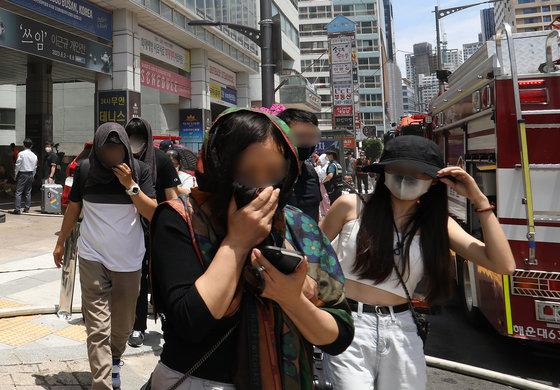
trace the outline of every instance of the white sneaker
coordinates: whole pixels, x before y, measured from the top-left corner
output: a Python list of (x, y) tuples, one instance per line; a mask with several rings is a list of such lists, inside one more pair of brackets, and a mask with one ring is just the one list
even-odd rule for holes
[(113, 389), (120, 389), (121, 383), (120, 373), (120, 369), (124, 364), (123, 360), (117, 359), (113, 359), (112, 376), (112, 385)]

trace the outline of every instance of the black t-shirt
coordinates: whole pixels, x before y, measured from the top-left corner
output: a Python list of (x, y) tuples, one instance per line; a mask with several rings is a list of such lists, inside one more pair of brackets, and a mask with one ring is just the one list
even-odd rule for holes
[(43, 161), (43, 180), (47, 180), (50, 176), (51, 169), (52, 165), (57, 165), (58, 161), (58, 156), (53, 152), (49, 153), (51, 154), (46, 155)]
[(170, 188), (174, 188), (181, 184), (176, 170), (169, 157), (166, 153), (156, 148), (154, 149), (157, 174), (155, 186), (157, 197), (157, 202), (160, 203), (166, 201), (165, 189)]
[[(195, 252), (187, 224), (179, 214), (168, 206), (163, 206), (157, 210), (152, 223), (152, 255), (151, 259), (152, 285), (156, 307), (165, 317), (162, 326), (165, 341), (161, 357), (163, 363), (174, 370), (185, 373), (225, 335), (240, 319), (239, 311), (231, 317), (216, 320), (211, 314), (195, 285), (196, 280), (203, 274), (204, 270)], [(238, 333), (237, 328), (212, 355), (192, 374), (196, 377), (226, 383), (233, 383)], [(352, 330), (335, 315), (340, 334), (333, 343), (320, 348), (327, 353), (338, 354), (342, 345), (348, 345), (353, 335)]]
[[(110, 182), (106, 184), (92, 184), (85, 180), (85, 188), (82, 188), (82, 181), (80, 171), (80, 165), (78, 165), (73, 176), (73, 183), (69, 195), (69, 200), (73, 202), (79, 202), (85, 200), (94, 203), (127, 204), (132, 203), (130, 196), (126, 194), (126, 190), (116, 177)], [(156, 193), (153, 185), (149, 167), (143, 162), (136, 160), (139, 169), (138, 176), (138, 185), (143, 193), (150, 198), (156, 198)]]
[(309, 163), (304, 162), (301, 169), (301, 173), (298, 178), (291, 196), (288, 202), (288, 204), (298, 208), (317, 222), (319, 222), (319, 205), (322, 199), (319, 180), (318, 176), (314, 168)]

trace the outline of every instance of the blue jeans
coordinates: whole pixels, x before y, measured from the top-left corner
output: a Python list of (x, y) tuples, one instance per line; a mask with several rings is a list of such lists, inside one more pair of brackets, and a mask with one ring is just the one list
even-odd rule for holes
[(15, 200), (15, 210), (18, 211), (21, 209), (21, 205), (22, 195), (23, 194), (25, 198), (25, 211), (28, 211), (31, 205), (31, 195), (33, 179), (34, 177), (33, 172), (19, 172), (17, 179), (16, 185)]

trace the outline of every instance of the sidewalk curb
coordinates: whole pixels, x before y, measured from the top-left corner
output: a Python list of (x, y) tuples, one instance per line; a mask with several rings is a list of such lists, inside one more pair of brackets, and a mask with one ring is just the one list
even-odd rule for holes
[[(0, 318), (7, 318), (21, 316), (42, 315), (49, 314), (53, 314), (57, 315), (59, 307), (60, 306), (56, 304), (52, 306), (26, 306), (11, 308), (0, 309)], [(81, 306), (72, 306), (72, 313), (81, 313)]]

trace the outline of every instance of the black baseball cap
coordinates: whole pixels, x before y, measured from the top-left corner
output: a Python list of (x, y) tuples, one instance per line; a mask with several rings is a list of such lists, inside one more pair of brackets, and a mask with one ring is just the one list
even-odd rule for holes
[(165, 152), (173, 149), (173, 143), (171, 140), (165, 139), (166, 140), (162, 140), (159, 146), (159, 149)]
[(427, 174), (433, 178), (437, 178), (437, 172), (444, 167), (444, 163), (442, 153), (437, 144), (426, 138), (413, 135), (402, 135), (390, 140), (386, 142), (384, 150), (378, 163), (372, 164), (364, 167), (362, 171), (367, 172), (384, 173), (384, 166), (396, 164), (400, 166), (404, 166), (418, 172)]

